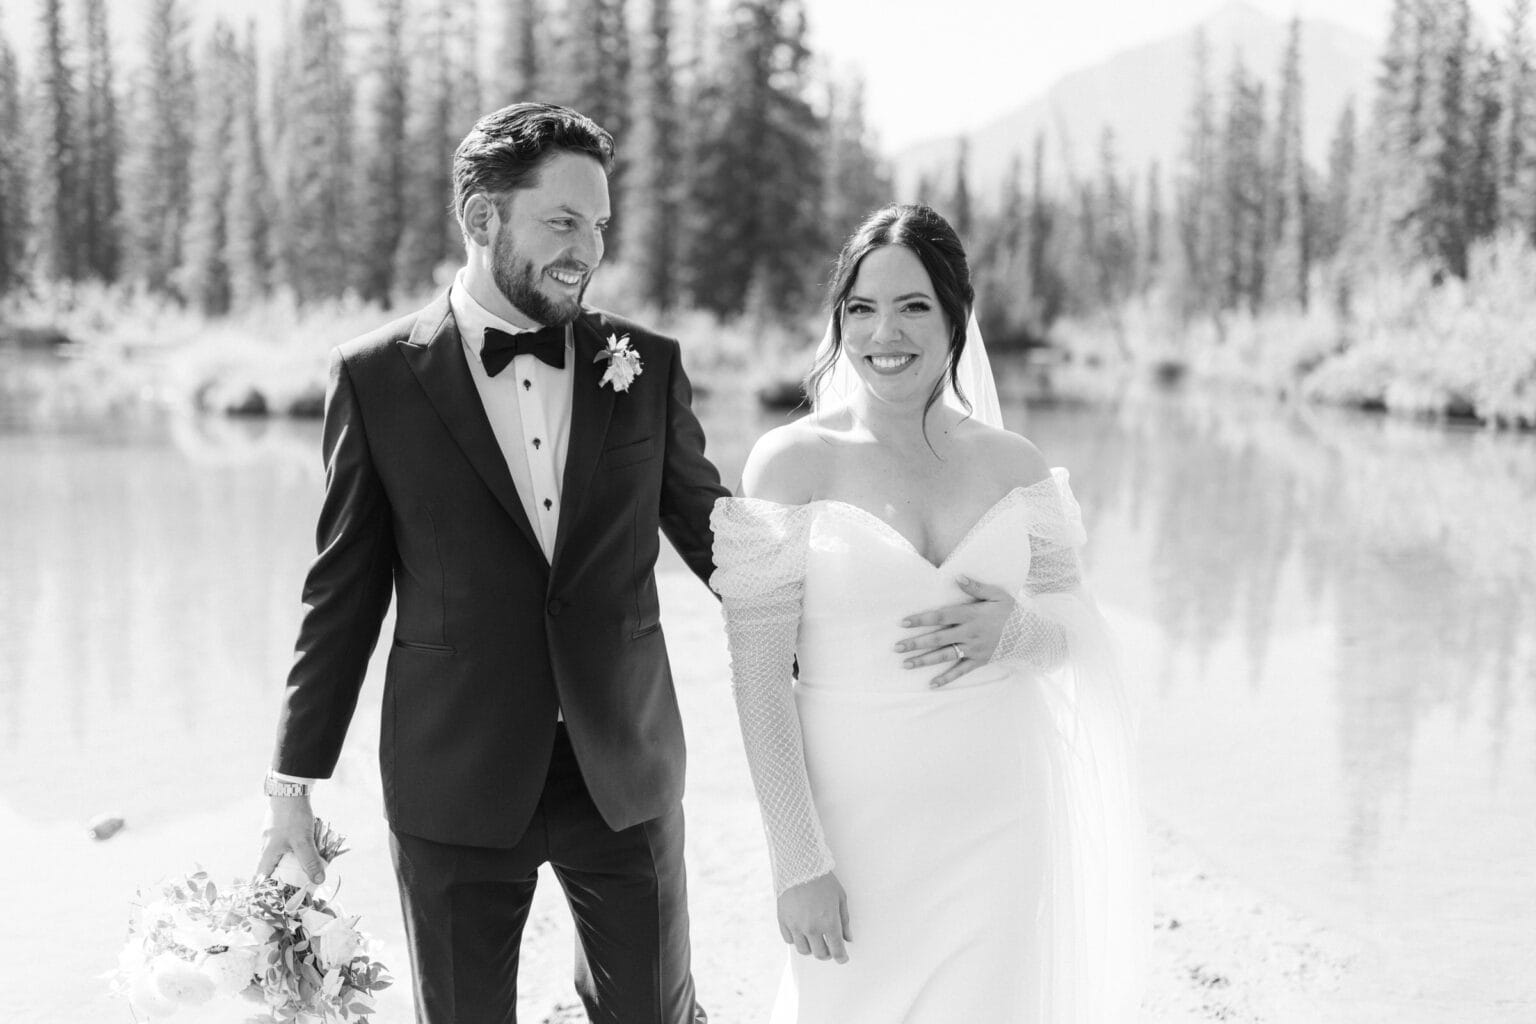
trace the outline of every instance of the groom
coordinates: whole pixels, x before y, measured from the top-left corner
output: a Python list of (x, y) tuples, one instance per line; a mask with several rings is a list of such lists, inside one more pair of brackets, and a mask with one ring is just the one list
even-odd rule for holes
[(690, 970), (683, 856), (684, 740), (661, 628), (653, 569), (662, 530), (698, 577), (712, 573), (710, 509), (727, 492), (707, 458), (676, 341), (580, 303), (603, 251), (614, 140), (592, 120), (566, 108), (523, 102), (484, 116), (458, 147), (453, 165), (454, 203), (469, 258), (450, 288), (425, 308), (340, 347), (332, 359), (323, 441), (328, 480), (317, 532), (318, 555), (304, 583), (305, 612), (279, 720), (261, 875), (292, 849), (314, 876), (322, 872), (309, 836), (311, 780), (331, 776), (393, 589), (397, 617), (384, 684), (380, 753), (384, 800), (417, 987), (417, 1020), (437, 1024), (515, 1021), (518, 950), (540, 864), (548, 862), (566, 893), (578, 934), (576, 984), (591, 1021), (635, 1024), (703, 1022)]

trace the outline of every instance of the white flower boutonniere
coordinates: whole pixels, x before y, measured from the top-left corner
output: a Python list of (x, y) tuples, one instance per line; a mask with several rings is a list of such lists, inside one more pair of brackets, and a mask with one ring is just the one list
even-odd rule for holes
[(628, 334), (622, 338), (610, 333), (606, 347), (595, 356), (594, 363), (607, 361), (608, 365), (598, 385), (611, 385), (616, 392), (626, 392), (634, 380), (639, 376), (643, 369), (643, 365), (637, 352), (630, 347), (630, 340)]

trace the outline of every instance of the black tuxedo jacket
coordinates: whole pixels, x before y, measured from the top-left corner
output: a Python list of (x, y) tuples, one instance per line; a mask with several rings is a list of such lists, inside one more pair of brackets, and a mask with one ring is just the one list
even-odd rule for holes
[[(324, 779), (334, 768), (392, 592), (397, 620), (384, 683), (380, 754), (386, 812), (393, 829), (434, 841), (506, 848), (520, 839), (540, 797), (560, 709), (593, 800), (610, 828), (619, 829), (658, 816), (681, 799), (685, 746), (660, 623), (653, 570), (662, 529), (694, 573), (707, 580), (712, 570), (709, 511), (725, 490), (708, 459), (676, 342), (608, 313), (586, 310), (574, 325), (573, 394), (561, 510), (552, 562), (545, 560), (476, 391), (446, 293), (424, 309), (337, 348), (332, 358), (324, 427), (326, 491), (317, 529), (317, 555), (304, 584), (304, 618), (281, 710), (274, 767), (280, 772)], [(628, 335), (644, 369), (624, 394), (598, 384), (604, 368), (593, 359), (610, 334)]]

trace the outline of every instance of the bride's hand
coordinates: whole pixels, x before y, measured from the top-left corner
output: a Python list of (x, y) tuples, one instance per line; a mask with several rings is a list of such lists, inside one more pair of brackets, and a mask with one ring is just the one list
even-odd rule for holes
[(959, 576), (956, 583), (973, 600), (928, 611), (903, 619), (903, 627), (928, 630), (897, 643), (894, 649), (899, 653), (915, 652), (904, 661), (904, 667), (911, 669), (947, 663), (947, 669), (929, 682), (931, 687), (941, 687), (974, 669), (989, 662), (1000, 639), (1004, 625), (1014, 609), (1014, 599), (1006, 589)]
[(785, 942), (794, 945), (800, 954), (814, 956), (819, 960), (831, 959), (841, 963), (849, 961), (845, 943), (852, 941), (846, 893), (834, 874), (830, 873), (790, 888), (778, 897), (778, 917), (781, 934)]

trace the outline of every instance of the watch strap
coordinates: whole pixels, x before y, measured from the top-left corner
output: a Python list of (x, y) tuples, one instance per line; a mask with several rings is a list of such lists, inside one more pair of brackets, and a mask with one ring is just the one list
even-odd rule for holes
[(278, 778), (274, 773), (269, 772), (264, 779), (263, 786), (263, 793), (269, 797), (306, 797), (310, 794), (312, 787), (309, 783), (300, 782)]

